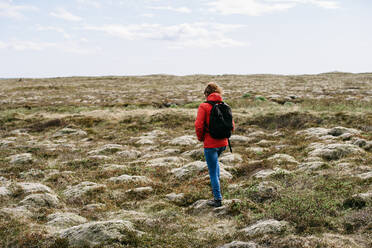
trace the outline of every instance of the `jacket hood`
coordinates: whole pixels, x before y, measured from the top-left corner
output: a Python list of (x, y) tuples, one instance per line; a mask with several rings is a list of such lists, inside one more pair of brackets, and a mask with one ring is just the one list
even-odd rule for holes
[(212, 93), (207, 97), (207, 101), (222, 101), (222, 96), (218, 93)]

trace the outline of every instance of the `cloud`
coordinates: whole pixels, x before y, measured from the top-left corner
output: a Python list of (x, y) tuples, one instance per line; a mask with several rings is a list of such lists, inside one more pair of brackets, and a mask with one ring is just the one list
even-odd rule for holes
[(21, 12), (28, 11), (34, 11), (39, 9), (35, 7), (27, 5), (16, 5), (12, 4), (12, 1), (0, 1), (0, 17), (4, 17), (14, 19), (21, 19), (25, 18), (24, 14)]
[(190, 13), (192, 12), (189, 8), (185, 7), (181, 7), (177, 8), (170, 6), (152, 6), (147, 8), (150, 8), (148, 9), (159, 10), (166, 10), (178, 12), (183, 13)]
[(337, 1), (323, 0), (233, 0), (235, 1), (227, 0), (216, 0), (207, 3), (208, 6), (210, 6), (210, 11), (219, 13), (224, 15), (239, 14), (254, 16), (259, 16), (270, 13), (284, 11), (295, 7), (301, 4), (309, 4), (314, 5), (318, 7), (330, 9), (334, 9), (339, 8), (339, 4)]
[(63, 28), (52, 26), (42, 26), (38, 25), (36, 28), (37, 31), (54, 31), (60, 33), (67, 39), (71, 38), (71, 34), (70, 36)]
[(213, 23), (203, 23), (200, 22), (196, 23), (186, 23), (175, 25), (166, 26), (158, 24), (139, 24), (121, 25), (87, 26), (83, 29), (98, 31), (107, 33), (107, 34), (128, 40), (155, 40), (167, 42), (172, 48), (191, 47), (201, 47), (205, 48), (214, 47), (228, 47), (249, 45), (247, 43), (235, 40), (227, 37), (227, 33), (231, 32), (239, 28), (245, 27), (242, 25), (232, 25)]
[(55, 11), (56, 12), (51, 12), (50, 15), (55, 17), (69, 21), (75, 21), (75, 22), (83, 20), (82, 19), (82, 18), (73, 14), (62, 8), (60, 8)]
[(98, 2), (93, 0), (75, 0), (80, 4), (82, 4), (95, 7), (96, 8), (100, 8), (101, 6), (102, 5)]
[(78, 54), (90, 54), (95, 53), (101, 50), (99, 47), (88, 47), (84, 44), (80, 43), (86, 43), (86, 41), (81, 41), (59, 42), (43, 42), (39, 41), (35, 42), (36, 41), (11, 40), (13, 41), (6, 42), (0, 41), (0, 49), (13, 50), (20, 52), (25, 51), (41, 51), (49, 49), (52, 49), (56, 51), (61, 51)]
[(206, 4), (212, 7), (208, 10), (220, 13), (224, 15), (237, 14), (243, 14), (253, 16), (258, 16), (269, 13), (281, 11), (289, 9), (295, 6), (293, 3), (283, 2), (274, 3), (269, 3), (257, 0), (233, 0), (235, 1), (227, 0), (217, 0)]

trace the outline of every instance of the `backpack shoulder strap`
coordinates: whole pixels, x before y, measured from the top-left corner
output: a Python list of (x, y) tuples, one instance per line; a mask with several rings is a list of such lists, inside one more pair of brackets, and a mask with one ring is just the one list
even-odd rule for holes
[(205, 101), (205, 103), (211, 104), (213, 107), (215, 104), (222, 103), (224, 102), (220, 101)]

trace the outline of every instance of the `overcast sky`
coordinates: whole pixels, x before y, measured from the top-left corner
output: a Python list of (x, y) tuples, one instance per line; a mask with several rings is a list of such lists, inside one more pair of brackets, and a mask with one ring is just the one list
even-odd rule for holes
[(84, 75), (88, 76), (103, 75), (140, 75), (165, 73), (178, 75), (199, 74), (251, 74), (262, 73), (285, 74), (308, 74), (334, 71), (357, 72), (372, 72), (372, 0), (366, 0), (62, 0), (0, 0), (0, 77), (46, 77)]

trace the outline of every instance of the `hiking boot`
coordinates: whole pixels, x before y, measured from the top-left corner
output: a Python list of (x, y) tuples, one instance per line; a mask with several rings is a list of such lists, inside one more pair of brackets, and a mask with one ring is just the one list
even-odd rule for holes
[(222, 205), (222, 201), (220, 200), (214, 200), (216, 199), (207, 201), (207, 205), (213, 207), (221, 207)]

